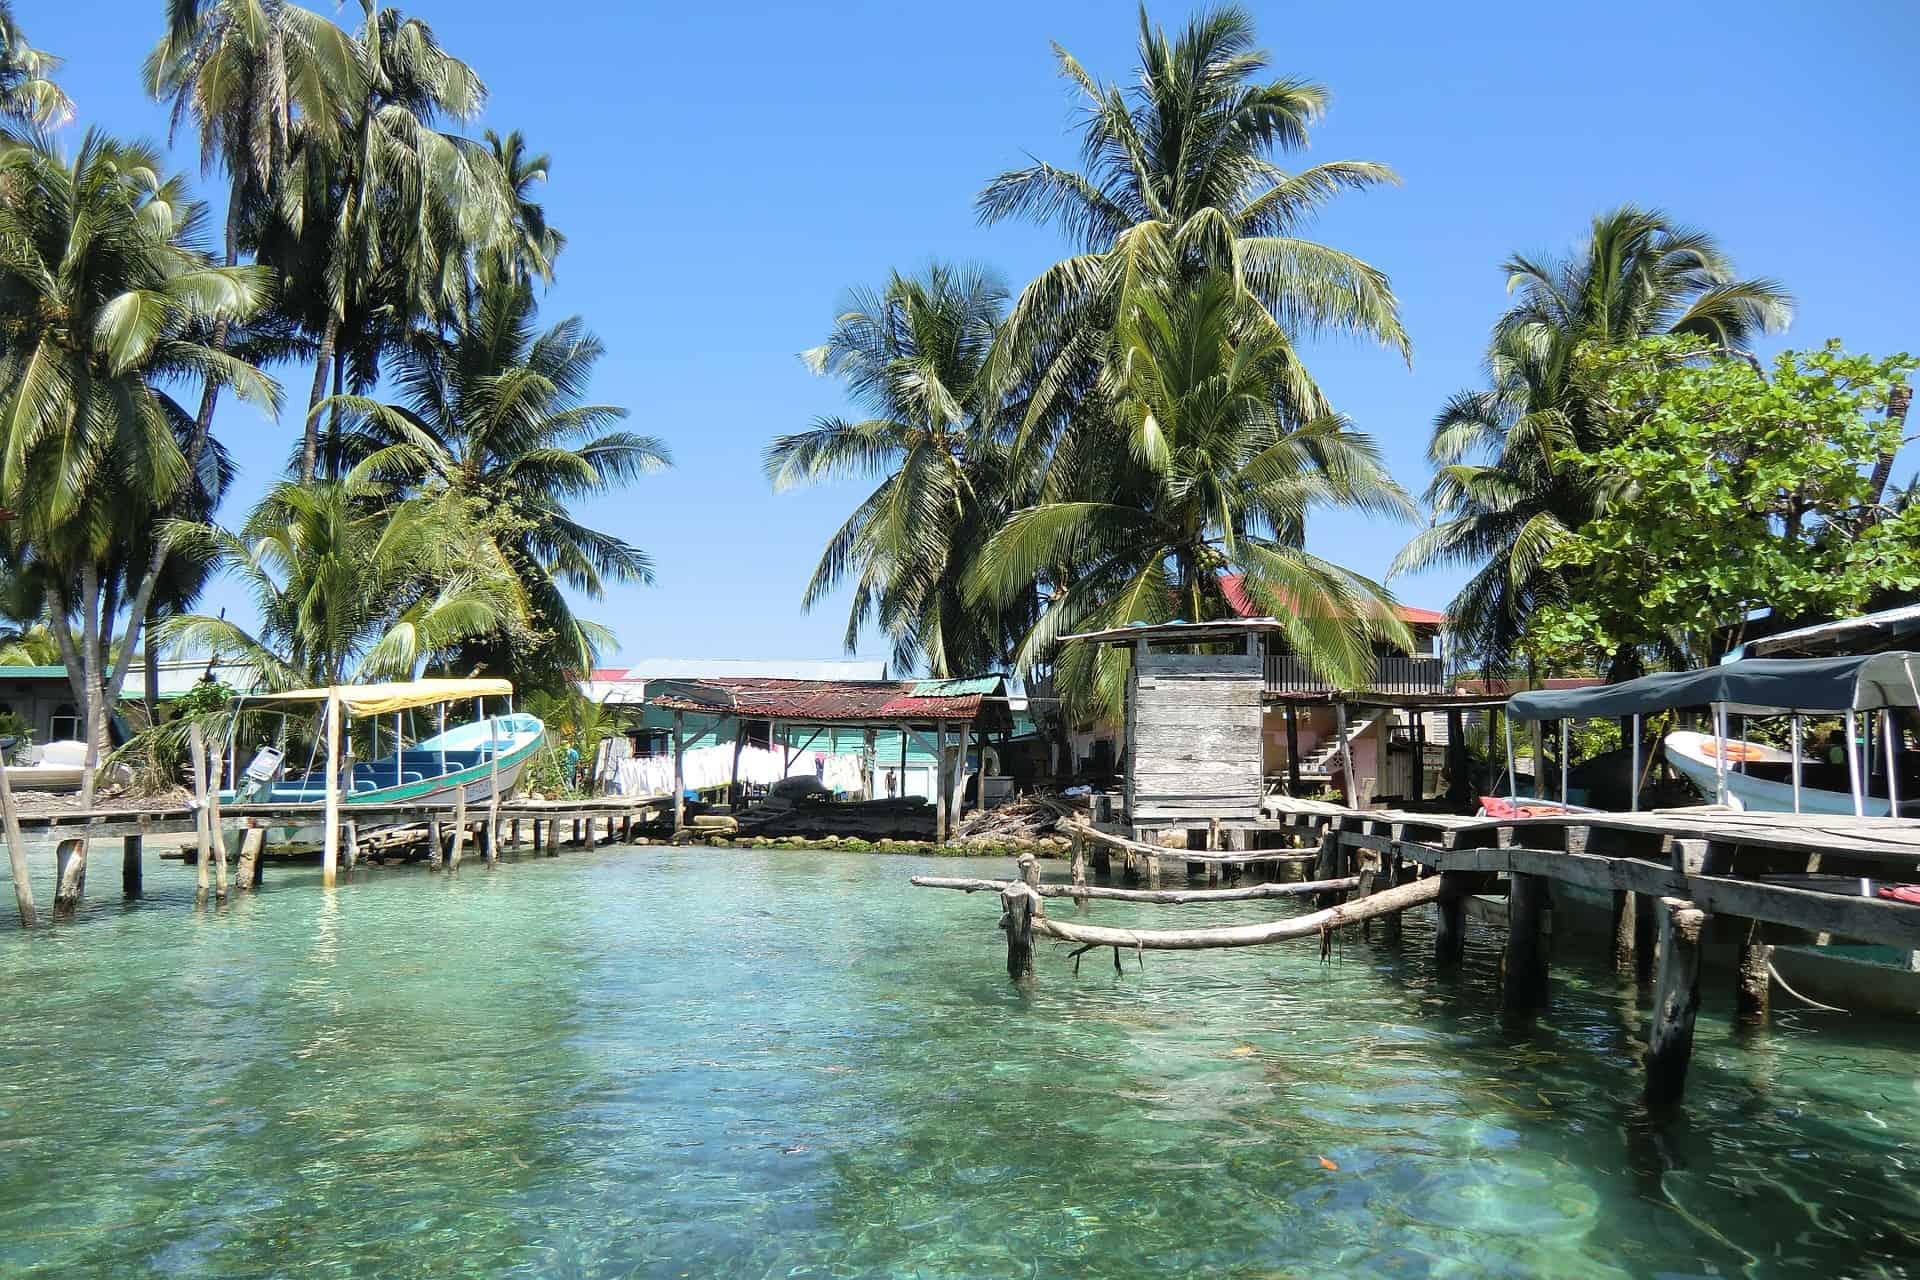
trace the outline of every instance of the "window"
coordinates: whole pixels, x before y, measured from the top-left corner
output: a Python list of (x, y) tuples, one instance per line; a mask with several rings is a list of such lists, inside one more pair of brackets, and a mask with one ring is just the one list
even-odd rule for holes
[(57, 706), (49, 722), (49, 741), (80, 740), (82, 736), (80, 719), (74, 704), (62, 703)]
[(745, 745), (770, 750), (772, 749), (772, 723), (768, 720), (749, 720), (743, 722), (742, 727)]

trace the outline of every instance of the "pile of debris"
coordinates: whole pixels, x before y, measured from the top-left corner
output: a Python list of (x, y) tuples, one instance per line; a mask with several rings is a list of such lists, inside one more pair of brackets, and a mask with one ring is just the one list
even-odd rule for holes
[(1015, 799), (991, 809), (970, 813), (962, 819), (955, 833), (956, 839), (963, 844), (1002, 845), (1044, 841), (1055, 836), (1066, 837), (1065, 825), (1074, 820), (1076, 814), (1084, 816), (1088, 808), (1086, 796), (1070, 797), (1056, 794), (1036, 793)]

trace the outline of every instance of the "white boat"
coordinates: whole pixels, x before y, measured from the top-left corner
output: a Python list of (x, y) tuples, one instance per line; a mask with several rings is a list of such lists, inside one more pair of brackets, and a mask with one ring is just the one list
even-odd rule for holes
[(72, 740), (57, 740), (29, 750), (35, 754), (27, 763), (7, 766), (7, 780), (14, 791), (70, 792), (80, 789), (87, 747), (84, 742)]
[[(1725, 743), (1726, 803), (1734, 809), (1770, 812), (1795, 812), (1795, 792), (1791, 779), (1793, 762), (1792, 753), (1759, 743), (1730, 740)], [(1690, 731), (1673, 731), (1663, 738), (1663, 750), (1667, 761), (1708, 799), (1718, 794), (1720, 744), (1714, 735)], [(1803, 757), (1799, 812), (1852, 816), (1855, 811), (1852, 793), (1806, 784), (1807, 775), (1828, 773), (1832, 767)], [(1862, 796), (1862, 812), (1868, 816), (1889, 816), (1892, 808), (1885, 796)]]

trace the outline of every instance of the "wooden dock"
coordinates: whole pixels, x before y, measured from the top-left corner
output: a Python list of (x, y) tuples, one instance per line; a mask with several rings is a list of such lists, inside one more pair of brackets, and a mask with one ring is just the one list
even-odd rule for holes
[[(668, 797), (583, 799), (579, 800), (507, 800), (491, 816), (485, 806), (451, 808), (415, 803), (343, 807), (345, 867), (350, 871), (369, 853), (385, 854), (401, 846), (416, 846), (431, 865), (457, 867), (467, 849), (496, 866), (501, 848), (530, 848), (533, 853), (556, 856), (562, 847), (594, 848), (600, 843), (632, 842), (636, 828), (660, 818), (672, 803)], [(313, 805), (231, 804), (201, 808), (191, 805), (142, 808), (103, 808), (17, 815), (21, 846), (55, 845), (60, 866), (64, 866), (82, 841), (122, 841), (122, 896), (131, 900), (142, 896), (146, 837), (201, 835), (201, 840), (175, 855), (200, 865), (202, 896), (209, 890), (209, 860), (218, 876), (217, 897), (226, 897), (227, 849), (238, 841), (233, 892), (247, 892), (261, 883), (264, 838), (268, 828), (315, 825), (321, 818)]]
[[(1504, 820), (1396, 810), (1355, 811), (1319, 801), (1290, 802), (1264, 827), (1224, 832), (1217, 822), (1203, 833), (1204, 849), (1167, 847), (1090, 826), (1079, 827), (1071, 890), (1044, 895), (1030, 866), (1000, 891), (1012, 974), (1030, 977), (1033, 936), (1080, 943), (1076, 956), (1098, 945), (1137, 951), (1255, 945), (1320, 934), (1345, 924), (1383, 917), (1391, 933), (1405, 908), (1432, 901), (1439, 913), (1434, 962), (1451, 968), (1463, 958), (1465, 905), (1470, 897), (1502, 894), (1508, 902), (1503, 1007), (1514, 1018), (1530, 1018), (1548, 1000), (1550, 953), (1543, 930), (1558, 888), (1573, 887), (1611, 897), (1612, 959), (1620, 971), (1657, 986), (1645, 1082), (1649, 1102), (1672, 1103), (1682, 1092), (1699, 1000), (1702, 938), (1730, 939), (1740, 947), (1735, 1012), (1745, 1022), (1766, 1017), (1772, 945), (1847, 940), (1920, 951), (1920, 906), (1877, 896), (1880, 883), (1920, 883), (1920, 824), (1900, 819), (1745, 813), (1709, 808), (1622, 813), (1568, 813)], [(1109, 897), (1081, 892), (1089, 853), (1158, 888), (1162, 863), (1203, 865), (1211, 882), (1310, 861), (1321, 910), (1313, 915), (1204, 929), (1107, 929), (1045, 918), (1044, 896)], [(1285, 885), (1219, 893), (1128, 894), (1138, 901), (1161, 904), (1286, 895)], [(962, 888), (921, 878), (928, 887)]]

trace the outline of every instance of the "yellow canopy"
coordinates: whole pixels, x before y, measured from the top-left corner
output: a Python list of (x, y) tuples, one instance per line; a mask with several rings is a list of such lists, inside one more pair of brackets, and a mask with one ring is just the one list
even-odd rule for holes
[(512, 695), (513, 687), (510, 681), (502, 678), (438, 679), (406, 681), (304, 689), (261, 695), (251, 695), (239, 700), (249, 705), (263, 704), (338, 701), (350, 716), (370, 716), (395, 712), (414, 707), (472, 698)]

